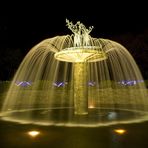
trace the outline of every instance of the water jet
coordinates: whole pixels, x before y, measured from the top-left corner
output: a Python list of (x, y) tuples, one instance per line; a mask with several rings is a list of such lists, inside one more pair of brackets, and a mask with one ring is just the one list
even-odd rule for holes
[[(135, 61), (127, 49), (117, 42), (106, 39), (98, 38), (94, 38), (90, 36), (93, 26), (87, 28), (84, 24), (79, 21), (75, 24), (66, 19), (67, 27), (74, 33), (71, 35), (55, 36), (55, 37), (43, 40), (32, 48), (27, 54), (20, 65), (15, 75), (5, 98), (1, 112), (1, 116), (3, 120), (13, 121), (21, 123), (29, 123), (45, 125), (83, 126), (99, 126), (122, 123), (131, 123), (144, 121), (148, 119), (148, 97), (146, 88), (140, 71)], [(123, 85), (123, 82), (135, 82), (131, 85)], [(60, 87), (52, 84), (60, 84), (67, 84)], [(21, 84), (26, 85), (30, 87), (21, 87)], [(19, 81), (19, 85), (14, 85)]]

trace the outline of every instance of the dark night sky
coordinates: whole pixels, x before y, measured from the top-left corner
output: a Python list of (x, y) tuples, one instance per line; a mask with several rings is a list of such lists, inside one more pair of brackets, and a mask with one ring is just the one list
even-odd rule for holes
[(106, 38), (117, 41), (127, 48), (132, 54), (136, 60), (144, 76), (144, 78), (148, 78), (148, 58), (148, 25), (147, 21), (148, 9), (145, 7), (148, 5), (141, 4), (134, 2), (134, 5), (120, 1), (121, 2), (116, 3), (106, 2), (108, 1), (94, 3), (93, 1), (83, 3), (79, 1), (73, 1), (63, 2), (54, 1), (46, 3), (42, 1), (43, 2), (36, 2), (33, 4), (27, 3), (23, 3), (22, 1), (18, 3), (7, 3), (0, 6), (0, 59), (0, 80), (6, 80), (11, 78), (18, 66), (20, 62), (30, 49), (32, 47), (41, 41), (47, 38), (53, 37), (59, 35), (71, 34), (71, 32), (66, 26), (65, 19), (67, 18), (75, 23), (79, 20), (87, 26), (94, 26), (91, 36), (99, 38)]

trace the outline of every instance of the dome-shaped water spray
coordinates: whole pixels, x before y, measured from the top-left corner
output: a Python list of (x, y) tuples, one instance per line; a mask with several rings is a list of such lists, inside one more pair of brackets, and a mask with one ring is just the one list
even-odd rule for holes
[[(135, 61), (131, 55), (123, 46), (116, 42), (106, 39), (99, 38), (94, 38), (89, 35), (93, 28), (93, 27), (86, 28), (82, 23), (78, 22), (75, 24), (66, 20), (68, 28), (74, 33), (72, 35), (58, 36), (44, 40), (32, 48), (21, 63), (14, 77), (3, 104), (1, 115), (3, 120), (14, 121), (22, 123), (29, 123), (46, 125), (89, 126), (97, 126), (121, 123), (138, 122), (147, 120), (148, 110), (148, 100), (147, 91), (140, 71)], [(22, 84), (30, 84), (28, 85), (20, 85)]]

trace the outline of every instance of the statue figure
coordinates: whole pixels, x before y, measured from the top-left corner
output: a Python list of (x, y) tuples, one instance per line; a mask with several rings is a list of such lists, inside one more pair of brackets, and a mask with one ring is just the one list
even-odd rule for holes
[(92, 31), (93, 27), (92, 25), (91, 27), (88, 28), (90, 29), (86, 29), (86, 26), (84, 30), (83, 28), (83, 35), (82, 33), (83, 37), (83, 46), (89, 46), (90, 44), (90, 37), (89, 33)]
[(66, 22), (68, 27), (74, 34), (74, 47), (87, 46), (91, 45), (90, 44), (90, 40), (89, 33), (92, 31), (93, 27), (94, 26), (89, 27), (89, 28), (88, 30), (82, 22), (81, 24), (79, 20), (75, 25), (67, 19), (66, 18)]

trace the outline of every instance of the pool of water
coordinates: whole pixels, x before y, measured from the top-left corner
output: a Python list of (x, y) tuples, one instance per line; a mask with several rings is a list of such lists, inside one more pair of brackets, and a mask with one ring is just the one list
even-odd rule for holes
[(102, 108), (89, 108), (88, 110), (88, 114), (84, 115), (80, 115), (74, 114), (74, 108), (70, 107), (64, 108), (65, 107), (58, 108), (60, 107), (57, 107), (53, 108), (41, 108), (17, 110), (12, 110), (6, 111), (0, 114), (2, 119), (6, 121), (17, 122), (23, 124), (34, 124), (41, 125), (66, 126), (85, 127), (92, 127), (105, 126), (112, 125), (120, 123), (140, 122), (144, 120), (147, 120), (148, 116), (148, 113), (143, 111), (139, 111), (126, 109), (122, 109)]

